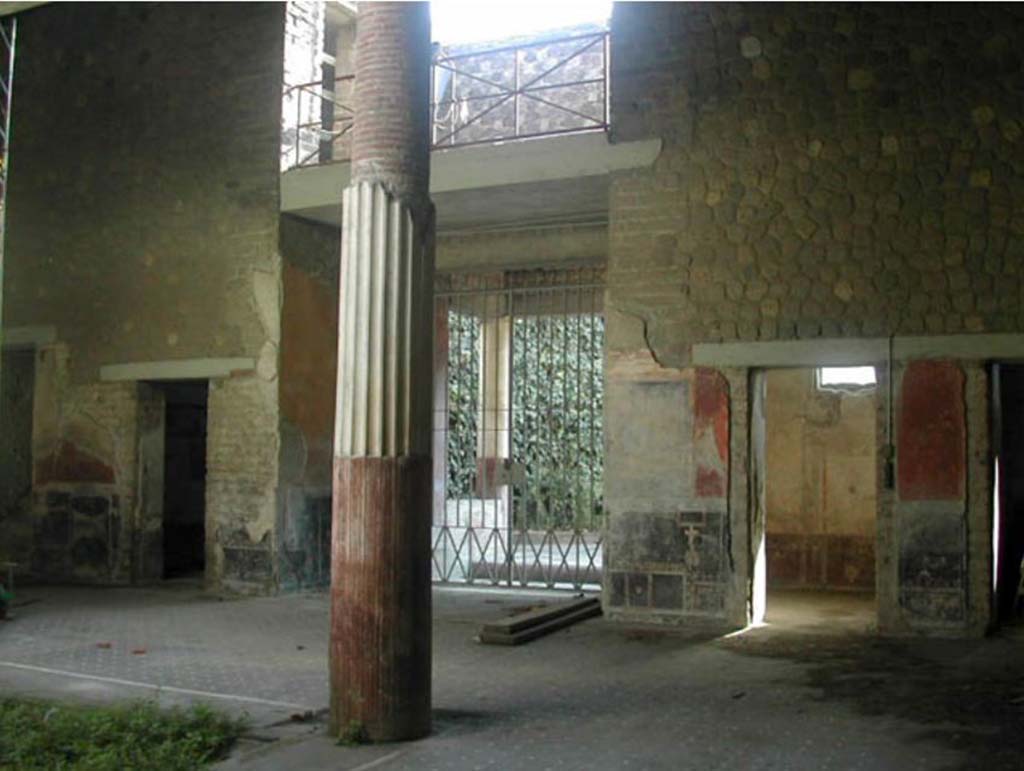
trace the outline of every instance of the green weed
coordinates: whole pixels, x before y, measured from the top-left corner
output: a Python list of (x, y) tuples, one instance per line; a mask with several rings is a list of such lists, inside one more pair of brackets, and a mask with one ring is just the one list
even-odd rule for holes
[(202, 768), (223, 756), (244, 729), (244, 721), (227, 717), (201, 705), (185, 709), (162, 710), (149, 701), (113, 707), (68, 706), (16, 699), (0, 699), (0, 769), (80, 769), (84, 771), (104, 771), (118, 769), (158, 769), (168, 771)]

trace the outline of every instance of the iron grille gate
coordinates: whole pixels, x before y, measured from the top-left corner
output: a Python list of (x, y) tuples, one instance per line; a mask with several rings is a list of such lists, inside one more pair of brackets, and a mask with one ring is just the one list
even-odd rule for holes
[(482, 276), (441, 276), (436, 294), (435, 333), (433, 577), (435, 581), (549, 587), (596, 588), (601, 582), (603, 509), (603, 273), (595, 268), (569, 271), (534, 271)]

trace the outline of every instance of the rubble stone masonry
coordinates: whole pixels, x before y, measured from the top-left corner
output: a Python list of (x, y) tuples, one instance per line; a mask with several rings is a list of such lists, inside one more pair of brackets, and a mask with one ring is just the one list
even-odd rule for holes
[[(650, 169), (613, 173), (609, 202), (607, 467), (610, 516), (606, 596), (612, 615), (652, 617), (692, 612), (683, 601), (632, 607), (618, 588), (671, 572), (686, 576), (685, 558), (672, 567), (642, 544), (655, 541), (648, 519), (667, 529), (680, 517), (712, 516), (691, 478), (708, 453), (693, 440), (688, 421), (664, 420), (657, 439), (621, 440), (652, 419), (653, 411), (692, 402), (694, 344), (1024, 331), (1024, 66), (1015, 42), (1024, 32), (1024, 12), (1014, 5), (964, 5), (617, 3), (612, 24), (612, 129), (614, 142), (660, 136), (664, 149)], [(894, 564), (907, 564), (906, 525), (880, 516), (889, 551), (879, 554), (880, 618), (892, 628), (983, 625), (985, 556), (972, 553), (972, 586), (947, 581), (957, 597), (936, 602), (923, 586), (911, 605), (901, 604)], [(721, 613), (738, 624), (750, 617), (751, 556), (744, 493), (729, 499), (731, 530), (724, 539), (733, 591)], [(985, 481), (970, 478), (968, 499), (939, 505), (949, 534), (941, 549), (960, 542), (984, 551)], [(668, 456), (679, 479), (646, 487), (648, 495), (669, 491), (640, 512), (619, 467), (664, 466)], [(980, 386), (966, 391), (968, 418), (986, 410), (985, 371), (973, 370)], [(745, 459), (734, 453), (726, 467), (732, 477), (746, 474)], [(960, 446), (955, 452), (983, 458), (985, 445)], [(928, 529), (934, 506), (919, 504)], [(985, 473), (971, 462), (968, 473)]]

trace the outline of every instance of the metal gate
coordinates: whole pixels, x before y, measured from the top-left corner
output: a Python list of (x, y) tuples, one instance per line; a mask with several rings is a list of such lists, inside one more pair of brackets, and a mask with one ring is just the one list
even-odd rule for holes
[(436, 295), (435, 332), (433, 577), (435, 581), (568, 588), (595, 588), (600, 584), (602, 567), (603, 487), (603, 271), (589, 268), (566, 271), (528, 271), (469, 276), (451, 274), (439, 277)]

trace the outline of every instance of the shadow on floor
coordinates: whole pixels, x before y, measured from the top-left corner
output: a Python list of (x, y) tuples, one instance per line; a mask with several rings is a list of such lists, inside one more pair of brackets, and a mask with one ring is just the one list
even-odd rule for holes
[(881, 638), (876, 635), (875, 601), (872, 595), (841, 593), (789, 591), (769, 593), (765, 626), (723, 639), (716, 645), (743, 655), (786, 660), (806, 666), (807, 683), (818, 691), (822, 710), (835, 701), (847, 704), (867, 717), (911, 720), (922, 724), (920, 739), (941, 742), (966, 758), (960, 769), (1024, 769), (1024, 733), (1020, 729), (1024, 715), (1024, 667), (1020, 655), (1024, 632), (1012, 626), (993, 638), (978, 640), (924, 638)]

